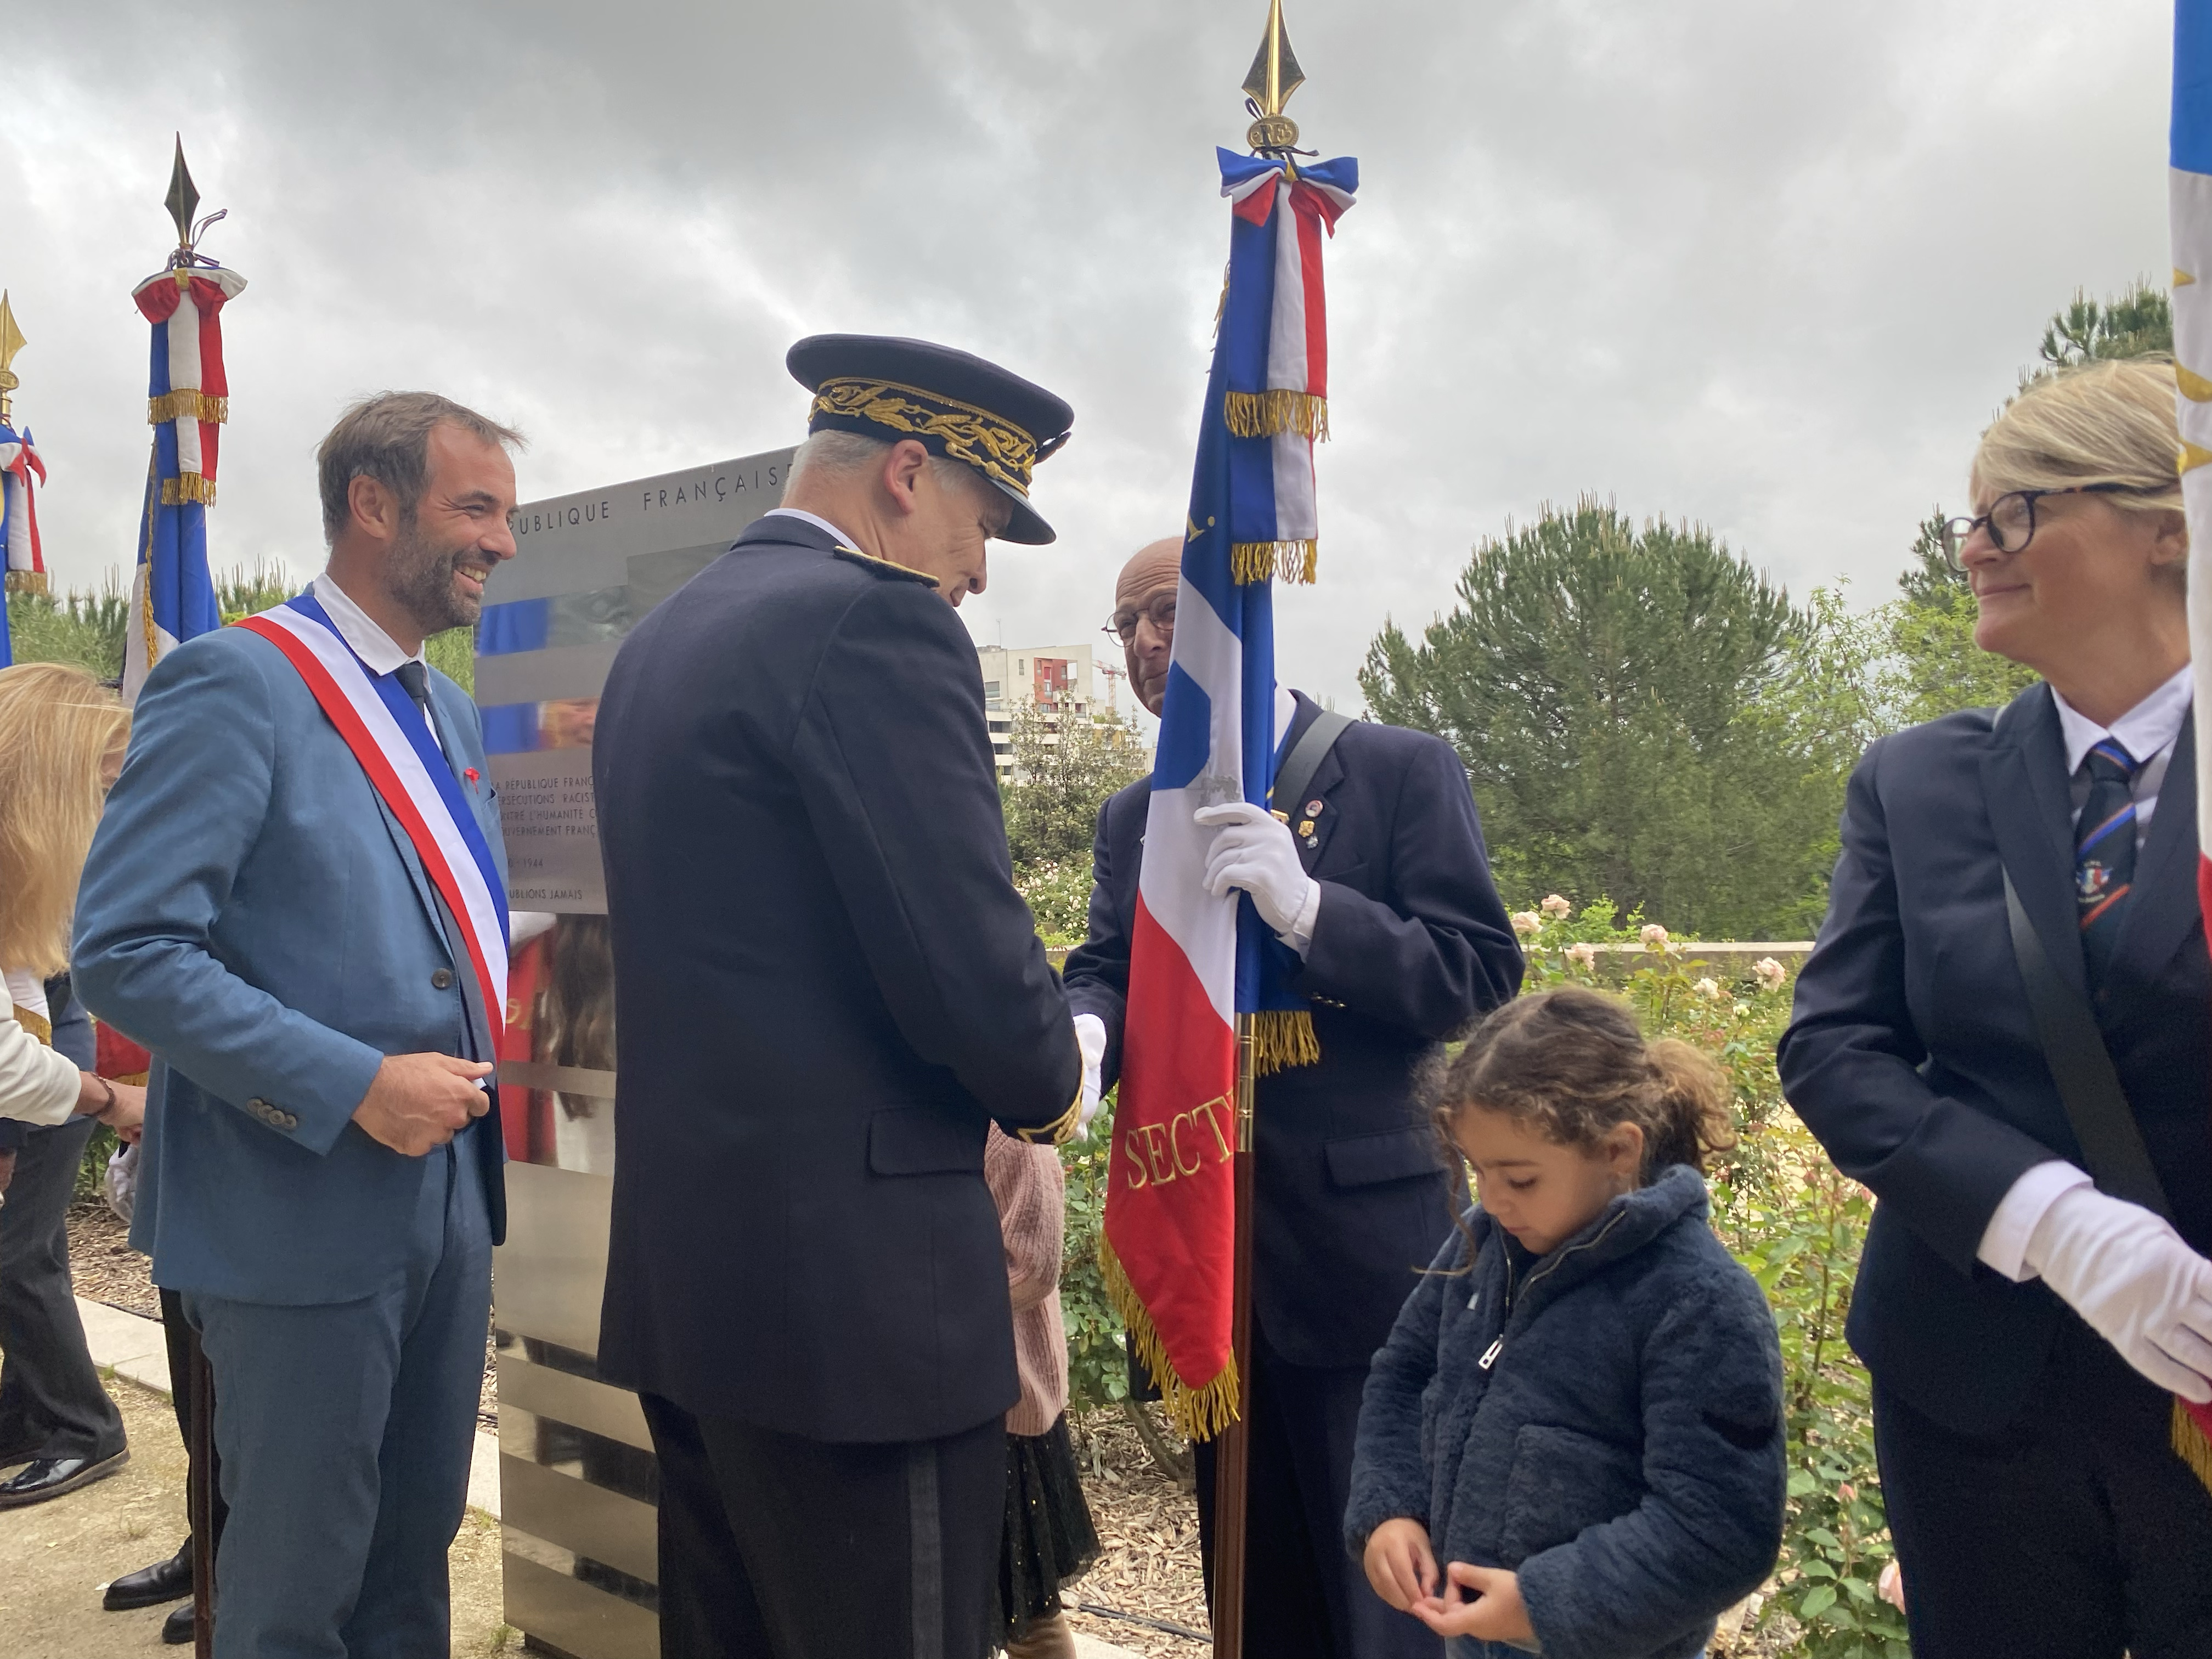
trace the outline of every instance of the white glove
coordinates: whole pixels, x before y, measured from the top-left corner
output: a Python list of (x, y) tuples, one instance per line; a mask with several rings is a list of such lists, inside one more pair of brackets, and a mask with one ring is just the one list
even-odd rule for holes
[(1103, 1061), (1107, 1046), (1107, 1034), (1101, 1018), (1092, 1013), (1078, 1013), (1073, 1018), (1073, 1026), (1083, 1062), (1080, 1108), (1074, 1139), (1087, 1139), (1089, 1125), (1100, 1109)]
[(1198, 810), (1194, 817), (1198, 825), (1219, 829), (1207, 858), (1205, 883), (1207, 892), (1218, 899), (1234, 887), (1249, 893), (1261, 916), (1279, 934), (1290, 933), (1299, 918), (1316, 884), (1302, 866), (1290, 828), (1262, 807), (1246, 801)]
[(2212, 1402), (2212, 1263), (2191, 1249), (2168, 1223), (2148, 1210), (2085, 1186), (2063, 1193), (2048, 1209), (2029, 1239), (2025, 1262), (2139, 1372), (2161, 1387), (2196, 1403)]

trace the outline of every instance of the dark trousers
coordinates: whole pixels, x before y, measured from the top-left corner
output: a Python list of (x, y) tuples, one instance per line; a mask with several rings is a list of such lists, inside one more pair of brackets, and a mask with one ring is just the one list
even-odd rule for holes
[[(180, 1297), (174, 1291), (161, 1290), (158, 1291), (172, 1389), (173, 1404), (180, 1434), (189, 1455), (192, 1452), (191, 1419), (196, 1379), (191, 1360), (191, 1328), (184, 1316)], [(219, 1455), (211, 1443), (207, 1449), (212, 1519), (210, 1548), (219, 1545), (229, 1509), (221, 1492)], [(213, 1392), (210, 1389), (210, 1415), (213, 1419)]]
[(2070, 1317), (2027, 1407), (2017, 1419), (1970, 1436), (1940, 1425), (1878, 1384), (1874, 1397), (1875, 1437), (1885, 1499), (1901, 1566), (1914, 1659), (2203, 1659), (2212, 1653), (2212, 1496), (2170, 1447), (2172, 1397), (2141, 1377), (2101, 1339)]
[(216, 1567), (216, 1659), (418, 1659), (450, 1651), (448, 1551), (465, 1514), (489, 1313), (491, 1246), (483, 1185), (467, 1151), (451, 1146), (432, 1152), (405, 1273), (386, 1291), (351, 1303), (299, 1305), (259, 1304), (187, 1291), (181, 1301), (221, 1381), (215, 1421), (223, 1495), (230, 1507)]
[(33, 1130), (25, 1136), (0, 1212), (0, 1464), (37, 1458), (105, 1459), (125, 1449), (125, 1435), (119, 1413), (101, 1386), (75, 1304), (68, 1254), (67, 1212), (94, 1120), (81, 1116), (64, 1125)]
[[(1271, 1659), (1439, 1659), (1443, 1643), (1418, 1620), (1392, 1608), (1376, 1594), (1344, 1542), (1343, 1522), (1349, 1499), (1352, 1460), (1366, 1368), (1313, 1368), (1291, 1365), (1275, 1354), (1255, 1321), (1246, 1522), (1245, 1652)], [(1209, 1604), (1212, 1601), (1216, 1443), (1209, 1441), (1194, 1448), (1204, 1570)]]
[(1006, 1442), (1002, 1418), (934, 1442), (832, 1444), (778, 1433), (727, 1419), (698, 1417), (652, 1394), (642, 1401), (659, 1462), (659, 1622), (662, 1659), (981, 1659), (994, 1638), (988, 1614), (1006, 1512)]

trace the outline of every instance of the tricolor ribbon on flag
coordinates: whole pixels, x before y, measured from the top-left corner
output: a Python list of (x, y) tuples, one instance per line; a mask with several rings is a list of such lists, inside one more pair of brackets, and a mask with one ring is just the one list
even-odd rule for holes
[(155, 432), (145, 492), (125, 647), (124, 695), (131, 701), (159, 657), (184, 640), (214, 629), (220, 620), (206, 553), (205, 511), (215, 500), (220, 429), (228, 415), (228, 390), (222, 349), (221, 312), (246, 285), (241, 275), (179, 251), (179, 263), (137, 285), (132, 297), (152, 327), (149, 418)]
[[(2172, 307), (2180, 451), (2178, 459), (2190, 535), (2189, 611), (2197, 688), (2197, 763), (2199, 783), (2200, 907), (2212, 915), (2212, 0), (2177, 0), (2170, 138), (2170, 216), (2173, 273)], [(2177, 1400), (2173, 1414), (2172, 1444), (2209, 1488), (2212, 1488), (2212, 1407)]]
[(1279, 757), (1270, 578), (1279, 570), (1310, 580), (1316, 532), (1311, 443), (1327, 428), (1321, 236), (1352, 203), (1357, 161), (1334, 160), (1292, 178), (1283, 162), (1220, 152), (1224, 194), (1235, 204), (1228, 282), (1201, 422), (1182, 558), (1171, 660), (1153, 775), (1133, 938), (1121, 1071), (1101, 1255), (1106, 1285), (1176, 1425), (1191, 1438), (1209, 1438), (1238, 1415), (1239, 1386), (1231, 1340), (1238, 1014), (1254, 1015), (1256, 1072), (1316, 1060), (1310, 1012), (1288, 987), (1288, 954), (1243, 896), (1209, 896), (1203, 878), (1214, 834), (1194, 821), (1198, 810), (1241, 800), (1267, 805)]
[(46, 585), (35, 506), (33, 479), (43, 484), (46, 473), (27, 427), (20, 434), (5, 419), (0, 419), (0, 544), (5, 550), (6, 587), (9, 591), (44, 592)]
[(457, 921), (491, 1030), (491, 1054), (496, 1055), (506, 1015), (508, 972), (507, 907), (503, 886), (487, 839), (420, 709), (393, 674), (374, 675), (344, 641), (310, 591), (236, 623), (275, 644), (302, 679), (409, 838), (428, 876)]

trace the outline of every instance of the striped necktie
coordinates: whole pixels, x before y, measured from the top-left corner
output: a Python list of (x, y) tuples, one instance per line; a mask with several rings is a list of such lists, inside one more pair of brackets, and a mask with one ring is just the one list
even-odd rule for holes
[(2122, 927), (2135, 873), (2138, 842), (2133, 784), (2141, 765), (2118, 741), (2107, 737), (2091, 748), (2082, 764), (2090, 787), (2075, 829), (2075, 873), (2079, 923), (2089, 981), (2094, 988), (2100, 982)]

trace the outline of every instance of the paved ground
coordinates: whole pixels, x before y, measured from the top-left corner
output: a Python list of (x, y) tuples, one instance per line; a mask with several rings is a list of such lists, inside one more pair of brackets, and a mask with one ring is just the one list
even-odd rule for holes
[[(127, 1659), (190, 1650), (161, 1648), (157, 1636), (167, 1607), (122, 1614), (100, 1611), (100, 1588), (106, 1580), (167, 1554), (181, 1540), (185, 1528), (185, 1458), (168, 1400), (148, 1389), (118, 1379), (110, 1388), (125, 1416), (133, 1455), (123, 1473), (65, 1497), (22, 1510), (0, 1512), (0, 1652), (10, 1659)], [(452, 1553), (455, 1659), (520, 1650), (501, 1618), (497, 1522), (472, 1510)]]

